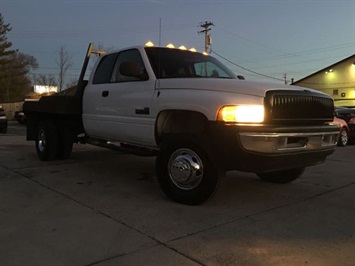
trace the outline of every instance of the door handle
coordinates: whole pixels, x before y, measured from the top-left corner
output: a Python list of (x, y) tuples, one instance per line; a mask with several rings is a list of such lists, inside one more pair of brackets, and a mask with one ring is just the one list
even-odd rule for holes
[(109, 95), (109, 91), (103, 91), (102, 93), (102, 97), (107, 97)]
[(135, 114), (145, 115), (149, 115), (150, 111), (149, 107), (142, 107), (144, 108), (139, 108), (135, 109)]

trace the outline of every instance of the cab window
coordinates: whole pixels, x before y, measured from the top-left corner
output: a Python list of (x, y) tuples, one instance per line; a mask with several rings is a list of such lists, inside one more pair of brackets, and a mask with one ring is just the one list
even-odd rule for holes
[(136, 49), (124, 51), (119, 53), (114, 66), (110, 80), (110, 82), (126, 82), (137, 81), (148, 80), (148, 77), (140, 52)]
[(108, 83), (110, 80), (110, 76), (111, 78), (112, 70), (115, 62), (116, 56), (117, 58), (117, 53), (115, 53), (113, 54), (105, 55), (100, 61), (98, 66), (95, 72), (93, 79), (93, 84), (97, 84)]

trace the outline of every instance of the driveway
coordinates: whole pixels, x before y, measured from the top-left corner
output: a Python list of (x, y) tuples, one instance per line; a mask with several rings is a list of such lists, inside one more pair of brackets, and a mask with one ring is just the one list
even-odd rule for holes
[(26, 142), (24, 126), (10, 121), (8, 134), (0, 134), (0, 265), (96, 265), (100, 266), (129, 265), (355, 265), (355, 145), (337, 149), (324, 164), (308, 168), (300, 179), (290, 184), (282, 185), (263, 183), (253, 174), (232, 171), (222, 179), (219, 190), (211, 200), (199, 206), (186, 206), (172, 202), (162, 193), (155, 179), (155, 158), (128, 155), (88, 145), (75, 145), (71, 158), (65, 161), (43, 162), (38, 160), (33, 142)]

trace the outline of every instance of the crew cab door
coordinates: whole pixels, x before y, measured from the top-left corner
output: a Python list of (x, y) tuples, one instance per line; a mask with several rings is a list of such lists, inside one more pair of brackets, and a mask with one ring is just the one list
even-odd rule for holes
[(155, 83), (153, 79), (149, 79), (142, 58), (138, 49), (132, 49), (108, 55), (101, 59), (93, 77), (92, 84), (88, 85), (85, 91), (83, 101), (83, 120), (85, 129), (88, 135), (108, 140), (155, 147), (154, 128), (155, 122), (151, 107), (154, 94)]

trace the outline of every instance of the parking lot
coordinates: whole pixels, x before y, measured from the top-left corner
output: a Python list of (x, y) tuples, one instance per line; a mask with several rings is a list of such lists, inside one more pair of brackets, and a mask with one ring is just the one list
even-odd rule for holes
[(155, 158), (128, 155), (88, 145), (75, 145), (70, 159), (65, 161), (43, 162), (38, 160), (33, 143), (25, 141), (25, 127), (12, 121), (9, 125), (8, 133), (0, 135), (0, 265), (96, 265), (100, 266), (123, 265), (355, 265), (355, 144), (339, 149), (323, 164), (308, 168), (300, 179), (290, 184), (282, 185), (263, 183), (253, 174), (233, 171), (223, 177), (219, 190), (211, 200), (199, 206), (186, 206), (172, 202), (161, 191), (155, 179)]

